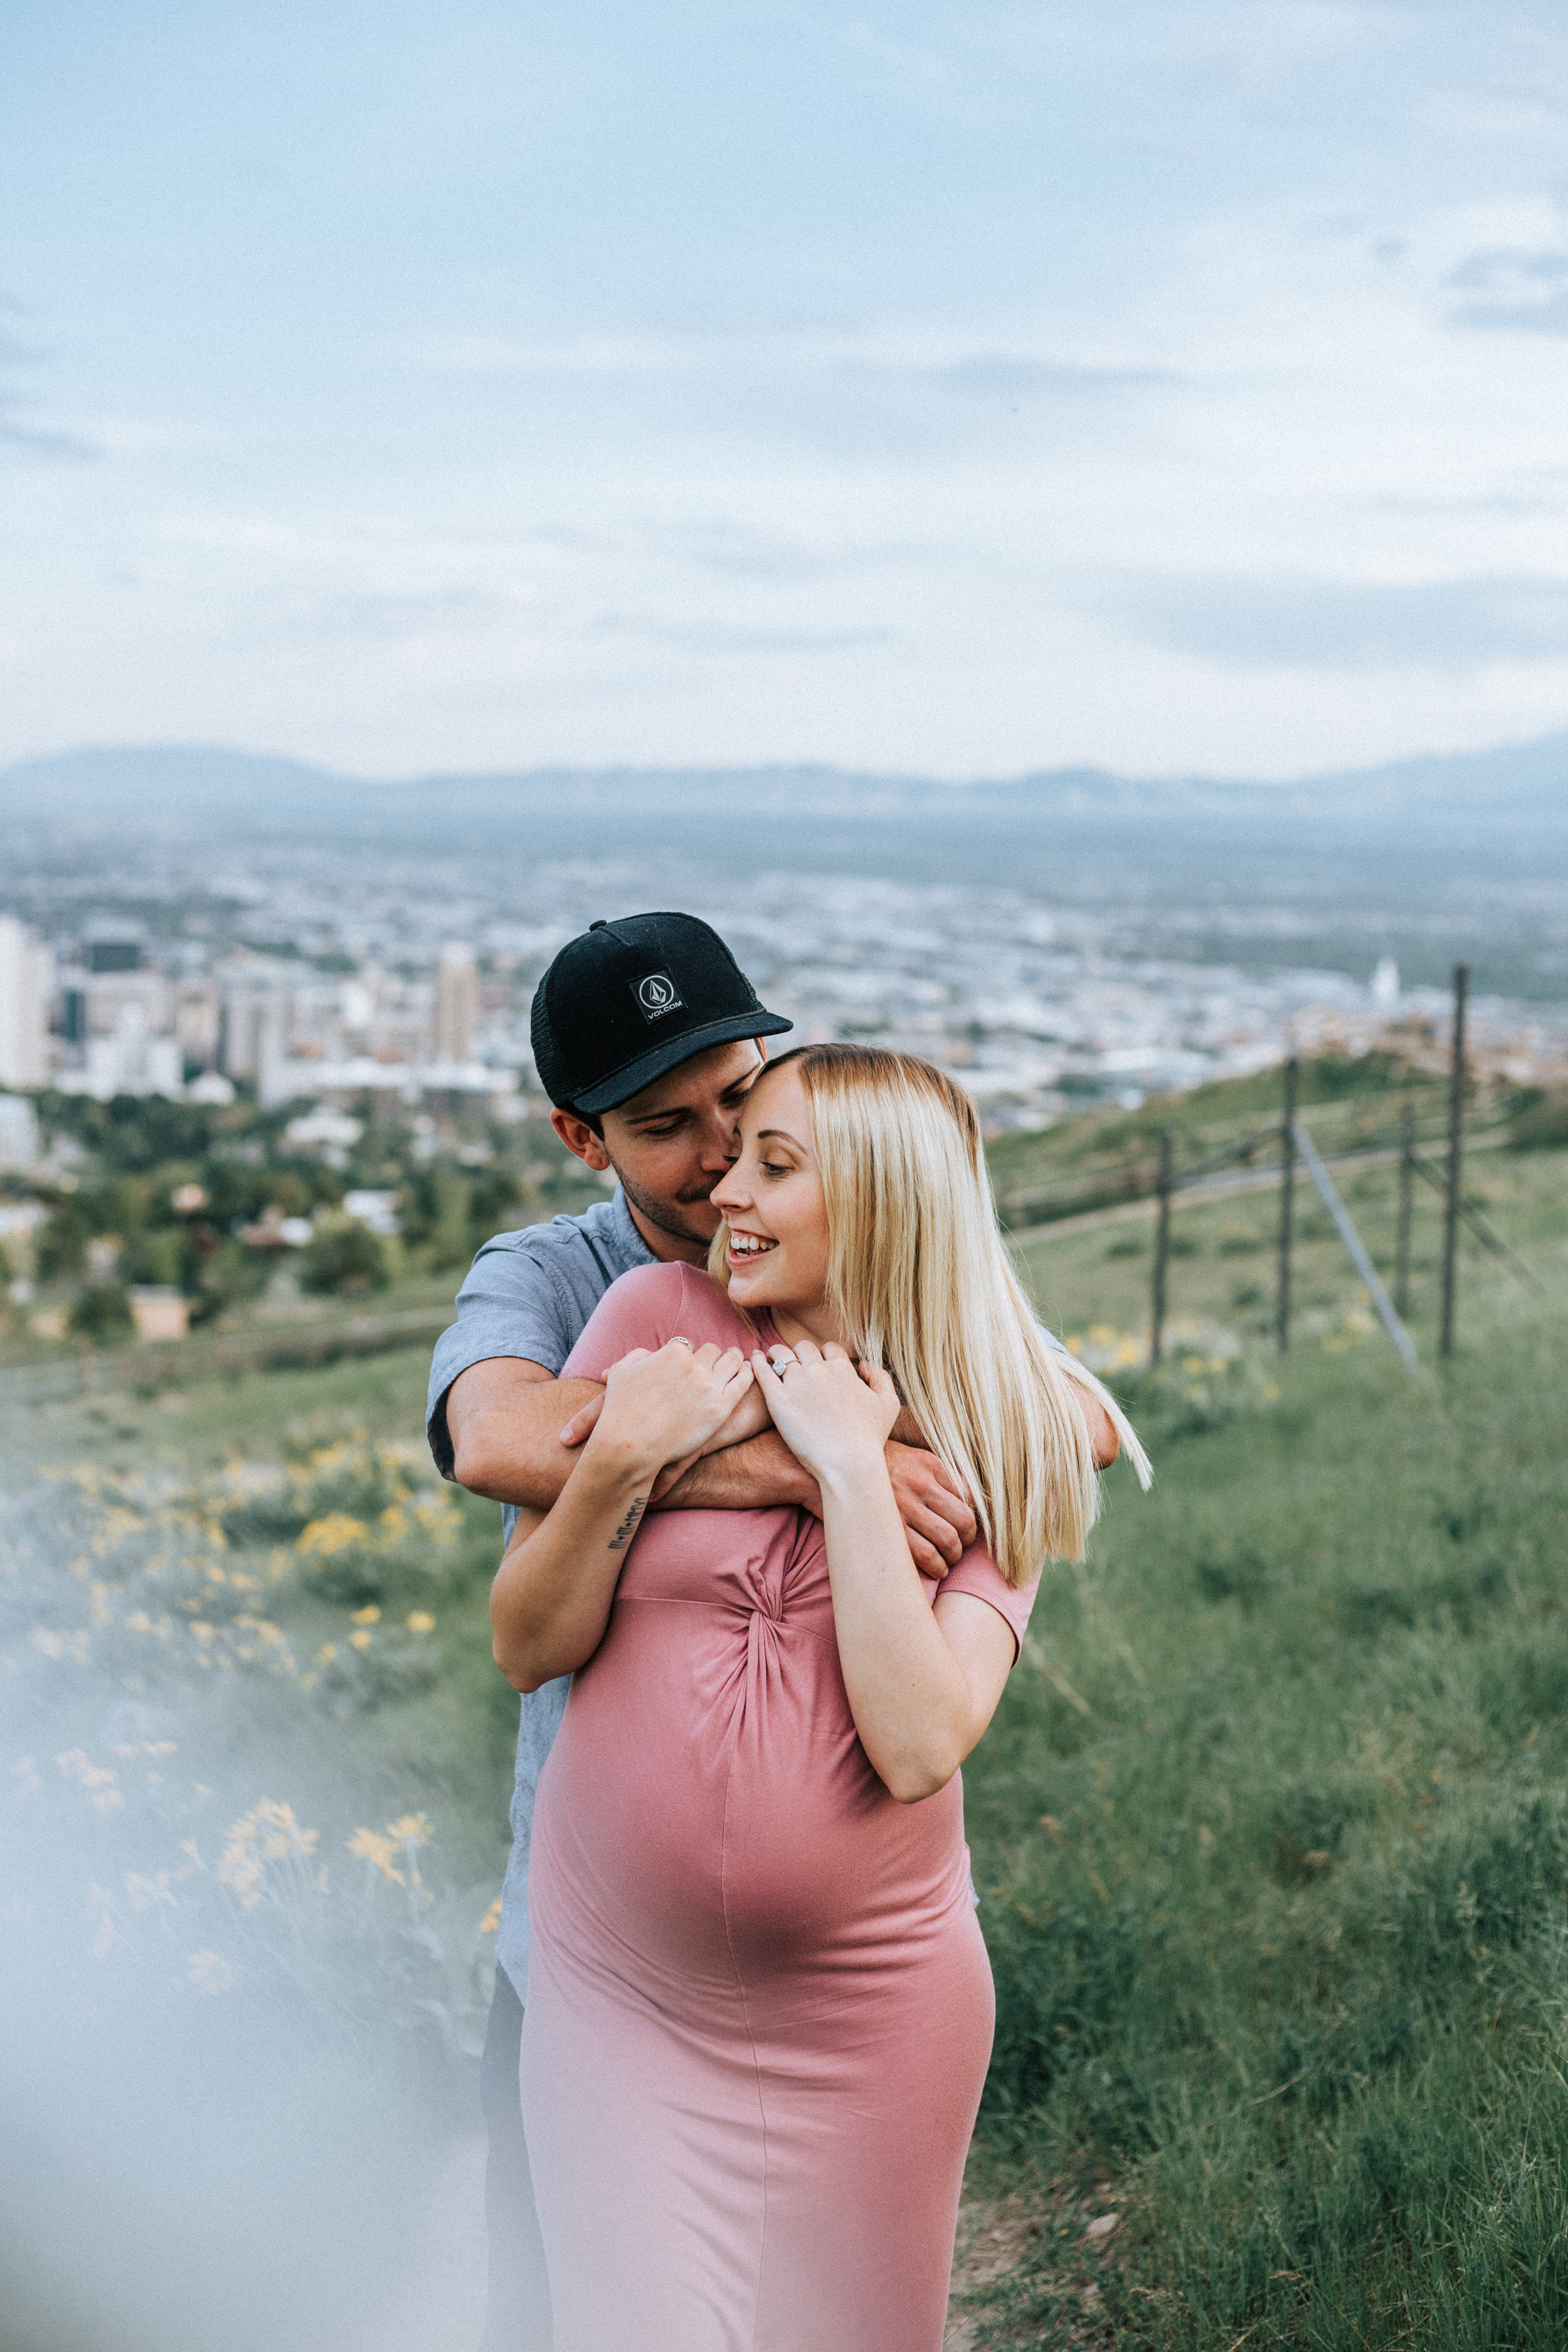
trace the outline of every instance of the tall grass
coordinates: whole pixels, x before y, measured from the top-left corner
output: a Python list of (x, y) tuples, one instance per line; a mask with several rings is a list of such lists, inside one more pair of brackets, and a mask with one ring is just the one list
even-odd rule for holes
[(1383, 1341), (1299, 1351), (1278, 1376), (1279, 1394), (1212, 1427), (1172, 1420), (1152, 1499), (1117, 1498), (1089, 1571), (1055, 1570), (1037, 1603), (1033, 1650), (966, 1778), (971, 1834), (998, 1991), (998, 2032), (982, 2134), (994, 2174), (1028, 2180), (1041, 2224), (1018, 2272), (986, 2293), (978, 2341), (994, 2346), (1094, 2342), (1226, 2352), (1236, 2347), (1557, 2347), (1568, 2334), (1568, 1638), (1561, 1298), (1522, 1311), (1498, 1295), (1471, 1300), (1467, 1352), (1447, 1387), (1408, 1381)]

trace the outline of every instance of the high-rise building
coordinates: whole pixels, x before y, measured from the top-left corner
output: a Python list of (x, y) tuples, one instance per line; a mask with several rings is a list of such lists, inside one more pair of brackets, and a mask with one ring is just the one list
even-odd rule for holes
[(10, 917), (0, 917), (0, 1087), (41, 1087), (47, 1080), (47, 1006), (49, 979), (48, 951), (19, 923)]
[(259, 1079), (265, 1069), (283, 1058), (287, 1008), (283, 993), (271, 980), (249, 981), (238, 979), (226, 985), (222, 999), (217, 1055), (220, 1070), (230, 1077)]
[(478, 1009), (478, 984), (472, 948), (455, 941), (441, 948), (437, 970), (435, 1033), (435, 1059), (444, 1063), (465, 1063), (471, 1059)]

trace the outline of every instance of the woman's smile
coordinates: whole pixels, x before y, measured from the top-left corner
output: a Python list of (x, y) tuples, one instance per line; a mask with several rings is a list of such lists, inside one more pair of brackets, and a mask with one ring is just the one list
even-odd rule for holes
[(748, 1096), (740, 1120), (739, 1157), (710, 1196), (727, 1220), (726, 1270), (736, 1304), (755, 1310), (819, 1313), (826, 1283), (828, 1238), (826, 1205), (813, 1144), (811, 1112), (798, 1070), (787, 1062), (774, 1073), (764, 1072)]

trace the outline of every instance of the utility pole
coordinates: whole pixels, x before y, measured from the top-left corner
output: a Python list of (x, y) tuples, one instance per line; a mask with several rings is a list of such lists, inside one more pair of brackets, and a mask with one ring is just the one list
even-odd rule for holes
[(1415, 1120), (1413, 1098), (1407, 1094), (1403, 1100), (1401, 1146), (1399, 1165), (1396, 1236), (1395, 1308), (1403, 1322), (1408, 1318), (1408, 1303), (1414, 1176)]
[(1439, 1355), (1445, 1362), (1452, 1358), (1456, 1310), (1458, 1236), (1462, 1202), (1461, 1176), (1465, 1060), (1465, 1024), (1469, 968), (1462, 961), (1454, 967), (1454, 1004), (1441, 1322)]
[(1163, 1327), (1166, 1309), (1166, 1289), (1172, 1193), (1173, 1189), (1173, 1133), (1169, 1128), (1162, 1129), (1157, 1185), (1158, 1208), (1152, 1278), (1151, 1363), (1157, 1366), (1162, 1361)]
[(1294, 1128), (1297, 1108), (1299, 1065), (1294, 1055), (1285, 1065), (1283, 1115), (1281, 1132), (1281, 1179), (1277, 1297), (1276, 1333), (1278, 1352), (1283, 1354), (1289, 1351), (1289, 1335), (1291, 1259), (1295, 1154)]

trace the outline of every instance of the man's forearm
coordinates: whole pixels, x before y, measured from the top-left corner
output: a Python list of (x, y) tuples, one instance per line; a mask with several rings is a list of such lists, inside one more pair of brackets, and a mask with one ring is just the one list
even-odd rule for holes
[(804, 1469), (775, 1430), (772, 1430), (698, 1459), (662, 1496), (657, 1494), (652, 1509), (737, 1509), (783, 1507), (803, 1507), (820, 1516), (820, 1498), (816, 1481)]
[(448, 1417), (454, 1441), (456, 1479), (472, 1492), (499, 1502), (546, 1512), (552, 1508), (581, 1455), (581, 1449), (569, 1449), (559, 1444), (559, 1431), (582, 1405), (603, 1393), (601, 1385), (585, 1380), (515, 1381), (491, 1396), (481, 1390), (460, 1400), (455, 1388), (449, 1400)]

